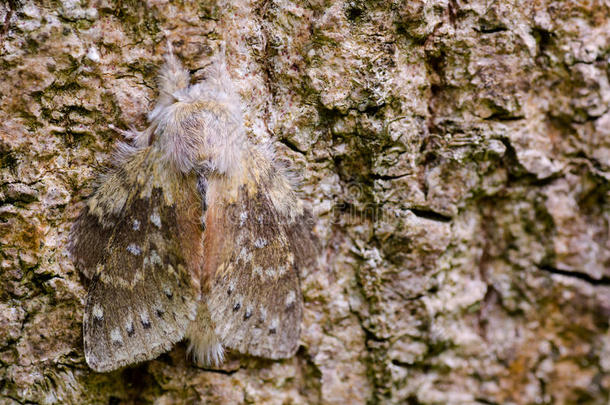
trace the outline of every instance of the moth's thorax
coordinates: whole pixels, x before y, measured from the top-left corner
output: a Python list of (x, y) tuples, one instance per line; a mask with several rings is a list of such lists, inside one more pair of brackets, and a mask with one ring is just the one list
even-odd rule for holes
[(244, 153), (247, 148), (247, 141), (243, 128), (241, 112), (225, 102), (205, 100), (193, 100), (186, 97), (167, 106), (156, 109), (151, 124), (155, 127), (153, 143), (164, 153), (164, 157), (178, 170), (185, 173), (202, 166), (222, 174), (230, 174), (242, 170), (240, 166)]

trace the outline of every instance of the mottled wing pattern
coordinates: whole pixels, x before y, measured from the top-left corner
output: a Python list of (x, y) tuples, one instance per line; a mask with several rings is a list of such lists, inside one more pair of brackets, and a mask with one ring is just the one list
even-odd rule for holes
[[(205, 254), (207, 259), (206, 273), (211, 274), (207, 303), (216, 332), (225, 346), (243, 353), (274, 359), (290, 357), (297, 351), (303, 309), (299, 277), (299, 264), (311, 262), (299, 256), (307, 252), (315, 256), (310, 224), (299, 223), (306, 215), (302, 207), (293, 206), (285, 210), (279, 210), (273, 196), (290, 199), (292, 203), (300, 203), (279, 171), (272, 166), (262, 170), (251, 170), (249, 180), (237, 187), (237, 192), (226, 197), (221, 190), (211, 190), (210, 203), (206, 218)], [(302, 235), (308, 235), (304, 240), (299, 240)]]
[[(192, 270), (198, 271), (202, 261), (201, 204), (196, 188), (196, 178), (188, 179), (167, 178), (176, 175), (164, 167), (153, 149), (149, 149), (131, 156), (124, 166), (106, 177), (73, 227), (70, 250), (77, 264), (84, 265), (83, 270), (88, 273), (95, 266), (88, 293), (83, 324), (85, 356), (90, 367), (97, 371), (108, 371), (133, 363), (150, 359), (167, 350), (176, 342), (182, 339), (189, 322), (194, 319), (199, 295), (199, 282), (192, 279)], [(94, 231), (100, 238), (96, 244)]]
[(101, 261), (104, 253), (104, 249), (99, 247), (105, 247), (113, 232), (114, 227), (120, 219), (114, 216), (106, 219), (107, 225), (102, 225), (101, 220), (89, 211), (88, 207), (85, 207), (72, 227), (68, 249), (71, 254), (76, 266), (87, 279), (91, 279), (95, 275), (96, 267)]

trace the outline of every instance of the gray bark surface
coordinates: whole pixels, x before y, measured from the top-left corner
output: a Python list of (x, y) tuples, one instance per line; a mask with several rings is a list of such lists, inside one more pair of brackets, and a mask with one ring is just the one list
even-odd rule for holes
[[(175, 2), (118, 0), (5, 0), (0, 10), (0, 403), (96, 403), (443, 404), (607, 404), (610, 396), (610, 9), (608, 1), (353, 1), (296, 0)], [(86, 287), (65, 251), (68, 230), (120, 137), (107, 126), (143, 128), (156, 92), (155, 78), (168, 35), (186, 66), (196, 74), (220, 40), (226, 43), (228, 67), (241, 96), (248, 136), (256, 143), (270, 141), (301, 177), (301, 195), (312, 204), (323, 249), (319, 267), (301, 275), (305, 306), (300, 350), (293, 359), (274, 361), (233, 355), (220, 370), (199, 370), (186, 358), (184, 342), (156, 360), (105, 375), (92, 372), (84, 362), (81, 325)]]

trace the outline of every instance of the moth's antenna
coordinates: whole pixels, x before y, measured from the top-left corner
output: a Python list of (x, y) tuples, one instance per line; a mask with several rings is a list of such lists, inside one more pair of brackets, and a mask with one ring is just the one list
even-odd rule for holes
[(166, 55), (168, 54), (172, 56), (173, 56), (173, 46), (171, 41), (169, 37), (169, 33), (168, 31), (164, 31), (164, 34), (166, 38), (166, 50), (167, 54)]
[(166, 43), (165, 63), (161, 68), (159, 74), (158, 81), (160, 96), (158, 105), (167, 105), (175, 101), (175, 93), (188, 87), (190, 83), (190, 74), (182, 65), (178, 59), (174, 54), (173, 47), (168, 31), (165, 31)]
[(207, 82), (215, 84), (219, 88), (223, 89), (223, 92), (232, 94), (234, 93), (233, 84), (228, 72), (226, 60), (226, 45), (225, 41), (219, 41), (215, 52), (209, 57), (207, 65), (203, 69), (203, 74)]

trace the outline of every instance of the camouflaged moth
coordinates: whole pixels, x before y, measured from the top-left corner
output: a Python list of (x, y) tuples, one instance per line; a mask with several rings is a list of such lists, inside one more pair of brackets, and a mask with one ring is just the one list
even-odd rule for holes
[(195, 84), (170, 49), (159, 75), (159, 97), (148, 117), (150, 124), (144, 131), (121, 131), (129, 140), (117, 147), (114, 167), (102, 177), (96, 189), (72, 227), (68, 249), (76, 265), (90, 281), (83, 323), (85, 359), (95, 371), (107, 371), (154, 358), (185, 338), (196, 362), (201, 364), (222, 363), (225, 348), (252, 355), (275, 359), (290, 357), (297, 351), (302, 310), (299, 270), (312, 265), (316, 255), (316, 242), (311, 229), (311, 216), (295, 193), (284, 168), (277, 163), (271, 148), (255, 146), (248, 141), (242, 121), (239, 99), (228, 74), (222, 53), (217, 54), (204, 70), (204, 79)]

